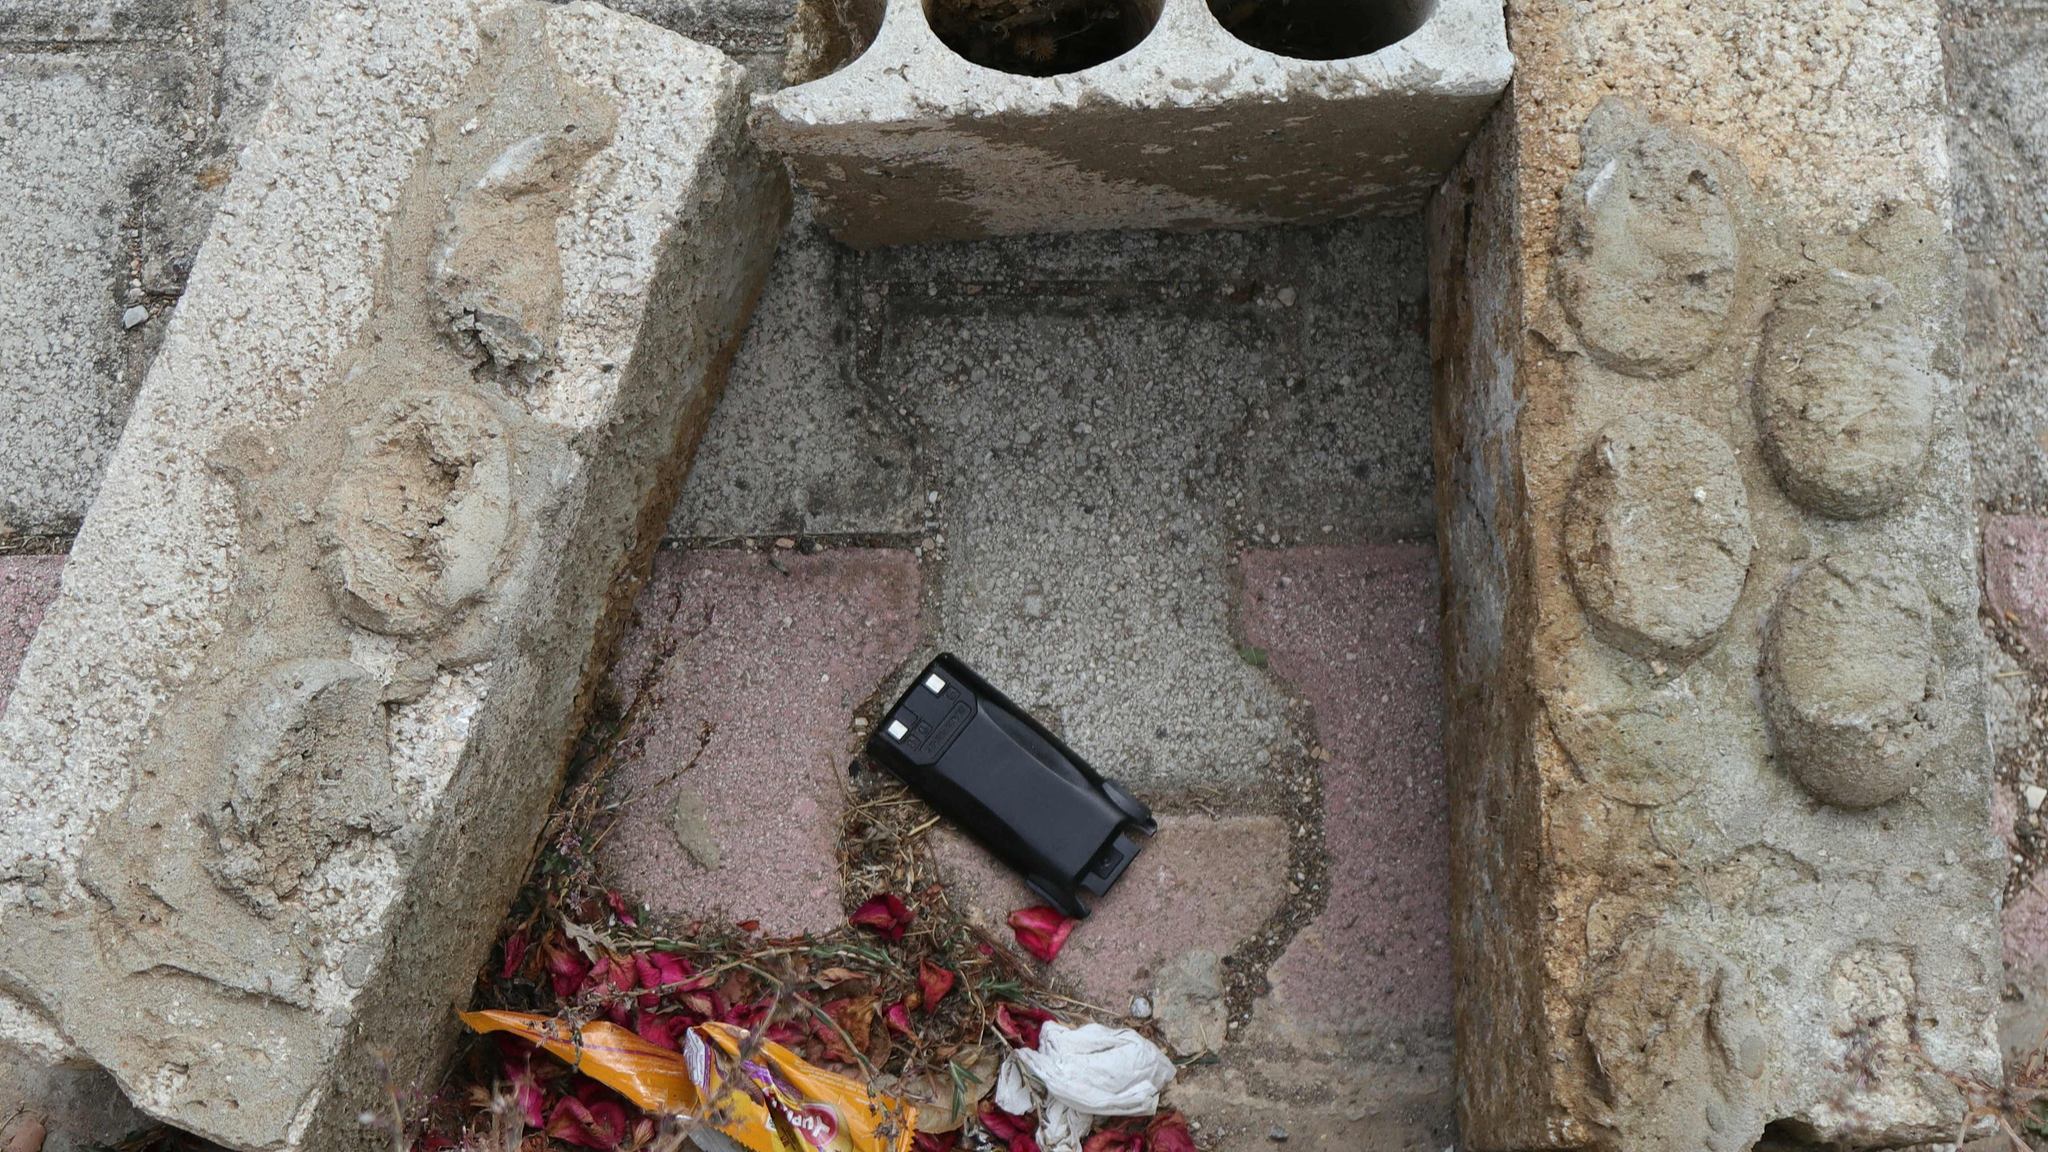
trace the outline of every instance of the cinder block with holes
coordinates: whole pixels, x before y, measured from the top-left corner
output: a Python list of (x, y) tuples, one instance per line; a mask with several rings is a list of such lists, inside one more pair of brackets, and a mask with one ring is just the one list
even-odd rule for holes
[(863, 246), (1023, 233), (1114, 228), (1241, 227), (1415, 211), (1458, 156), (1510, 78), (1512, 67), (1499, 0), (803, 0), (787, 68), (792, 85), (763, 102), (757, 114), (760, 137), (785, 155), (837, 239)]

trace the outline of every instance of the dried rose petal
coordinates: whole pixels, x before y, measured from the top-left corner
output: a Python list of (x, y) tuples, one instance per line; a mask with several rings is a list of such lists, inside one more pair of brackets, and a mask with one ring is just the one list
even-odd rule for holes
[(914, 1138), (914, 1145), (916, 1152), (950, 1152), (958, 1146), (960, 1132), (957, 1128), (944, 1133), (916, 1132)]
[(550, 945), (544, 949), (544, 963), (550, 975), (553, 989), (557, 997), (567, 999), (577, 994), (582, 989), (592, 967), (579, 953), (568, 947)]
[(635, 1014), (634, 1032), (649, 1042), (674, 1051), (680, 1051), (680, 1039), (690, 1026), (688, 1017), (665, 1016), (643, 1011)]
[(813, 1018), (812, 1037), (821, 1047), (821, 1059), (832, 1062), (849, 1065), (857, 1063), (855, 1057), (846, 1047), (846, 1041), (841, 1035), (840, 1031), (827, 1022)]
[(1013, 1140), (1021, 1136), (1029, 1138), (1035, 1131), (1036, 1123), (1033, 1118), (1006, 1112), (983, 1100), (979, 1117), (980, 1122), (996, 1138), (1007, 1141)]
[(1100, 1130), (1089, 1136), (1083, 1144), (1083, 1152), (1143, 1152), (1146, 1143), (1141, 1132), (1118, 1128)]
[(994, 1020), (999, 1032), (1015, 1046), (1037, 1050), (1042, 1024), (1057, 1019), (1053, 1014), (1044, 1010), (999, 1001), (994, 1012)]
[[(556, 1106), (545, 1129), (546, 1135), (585, 1147), (607, 1151), (616, 1147), (625, 1139), (630, 1127), (626, 1107), (615, 1100), (601, 1098), (580, 1084), (576, 1094), (564, 1097)], [(603, 1090), (602, 1085), (586, 1082), (588, 1086)]]
[(789, 1048), (794, 1048), (804, 1042), (810, 1035), (809, 1030), (799, 1020), (784, 1020), (768, 1025), (765, 1036), (768, 1041)]
[(526, 956), (529, 945), (528, 934), (522, 929), (511, 934), (503, 943), (499, 980), (510, 979), (520, 968)]
[(909, 1015), (903, 1003), (899, 1002), (888, 1007), (883, 1014), (885, 1022), (890, 1030), (906, 1037), (914, 1037)]
[(544, 1124), (547, 1111), (547, 1098), (530, 1058), (531, 1048), (528, 1053), (516, 1059), (509, 1058), (504, 1061), (503, 1070), (505, 1080), (511, 1084), (515, 1101), (528, 1126), (538, 1128)]
[(870, 928), (887, 940), (894, 942), (901, 939), (914, 917), (912, 913), (900, 898), (893, 894), (885, 894), (871, 898), (862, 905), (848, 918), (853, 925)]
[(1184, 1115), (1177, 1111), (1166, 1111), (1155, 1116), (1145, 1129), (1146, 1152), (1199, 1152)]
[(935, 1010), (936, 1006), (954, 987), (957, 978), (953, 972), (926, 960), (921, 962), (918, 979), (922, 1009), (928, 1012)]
[(619, 922), (630, 927), (637, 926), (637, 922), (623, 896), (615, 890), (606, 889), (604, 894), (606, 902)]
[(1012, 913), (1008, 919), (1019, 944), (1040, 960), (1050, 964), (1062, 949), (1076, 922), (1049, 906), (1037, 906)]

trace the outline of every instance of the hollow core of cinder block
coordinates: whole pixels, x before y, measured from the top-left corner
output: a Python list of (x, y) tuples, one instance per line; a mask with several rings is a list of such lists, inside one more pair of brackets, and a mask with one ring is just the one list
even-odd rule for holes
[(1435, 0), (1208, 0), (1211, 12), (1227, 31), (1249, 46), (1281, 56), (1313, 60), (1336, 60), (1364, 56), (1400, 41), (1419, 29), (1436, 9)]
[(1080, 71), (1122, 56), (1143, 41), (1158, 21), (1162, 0), (925, 0), (925, 14), (940, 41), (969, 61), (998, 71), (1035, 76), (1050, 76)]

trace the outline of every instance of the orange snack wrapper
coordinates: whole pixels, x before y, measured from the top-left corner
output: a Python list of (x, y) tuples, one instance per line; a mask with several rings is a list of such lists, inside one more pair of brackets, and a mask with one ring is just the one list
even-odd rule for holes
[[(460, 1013), (462, 1021), (477, 1032), (509, 1032), (531, 1041), (650, 1112), (696, 1116), (753, 1152), (910, 1152), (917, 1117), (915, 1109), (860, 1082), (814, 1066), (779, 1044), (764, 1041), (744, 1062), (739, 1060), (748, 1036), (731, 1025), (708, 1023), (689, 1029), (680, 1054), (644, 1040), (628, 1029), (600, 1020), (576, 1028), (553, 1017), (505, 1011)], [(736, 1062), (746, 1082), (728, 1087), (716, 1051)]]

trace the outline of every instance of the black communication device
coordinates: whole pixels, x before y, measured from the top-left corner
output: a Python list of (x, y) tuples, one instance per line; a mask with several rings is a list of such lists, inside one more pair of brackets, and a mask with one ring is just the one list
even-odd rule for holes
[(1081, 890), (1104, 896), (1140, 851), (1129, 830), (1151, 835), (1158, 827), (1148, 807), (1100, 773), (953, 655), (941, 653), (917, 677), (886, 713), (866, 744), (868, 755), (1025, 878), (1030, 887), (1066, 916), (1079, 919), (1089, 916)]

